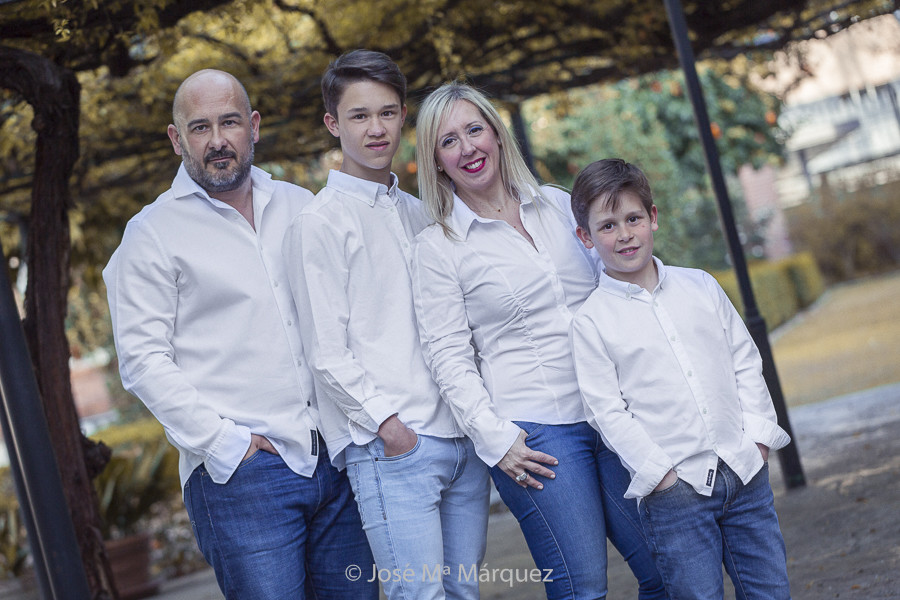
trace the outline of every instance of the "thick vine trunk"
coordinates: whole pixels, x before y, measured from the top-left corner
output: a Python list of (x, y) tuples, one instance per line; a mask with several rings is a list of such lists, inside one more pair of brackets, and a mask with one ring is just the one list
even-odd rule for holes
[(75, 528), (88, 581), (95, 599), (115, 598), (117, 595), (108, 575), (109, 569), (99, 525), (96, 499), (91, 480), (104, 466), (103, 452), (82, 435), (72, 395), (68, 362), (70, 355), (64, 324), (67, 308), (70, 248), (68, 209), (71, 203), (69, 179), (79, 154), (78, 134), (80, 87), (74, 73), (36, 54), (16, 49), (0, 46), (0, 86), (17, 92), (33, 107), (34, 119), (32, 125), (37, 134), (32, 201), (27, 248), (28, 277), (25, 298), (26, 317), (23, 324), (38, 382), (63, 486)]

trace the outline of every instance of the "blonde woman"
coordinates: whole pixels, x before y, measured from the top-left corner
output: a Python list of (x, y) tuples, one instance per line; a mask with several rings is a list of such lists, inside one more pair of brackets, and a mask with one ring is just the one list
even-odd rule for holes
[(667, 597), (642, 534), (635, 504), (623, 498), (630, 476), (586, 421), (567, 337), (572, 315), (597, 284), (596, 262), (575, 236), (568, 194), (553, 187), (540, 187), (526, 167), (515, 142), (487, 98), (469, 85), (449, 82), (432, 93), (420, 108), (417, 125), (417, 158), (420, 196), (435, 223), (418, 235), (414, 251), (413, 284), (420, 335), (432, 373), (460, 425), (488, 466), (500, 496), (519, 521), (537, 566), (551, 573), (545, 589), (549, 598), (606, 598), (606, 535), (629, 562), (640, 583), (640, 599)]

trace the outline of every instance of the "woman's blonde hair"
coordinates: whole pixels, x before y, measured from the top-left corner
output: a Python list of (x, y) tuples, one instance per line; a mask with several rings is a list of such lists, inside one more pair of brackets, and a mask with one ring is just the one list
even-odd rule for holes
[(515, 139), (509, 132), (496, 109), (485, 95), (466, 83), (457, 81), (446, 83), (430, 94), (419, 108), (416, 126), (416, 153), (419, 194), (430, 217), (441, 226), (448, 238), (455, 234), (449, 226), (448, 221), (453, 209), (453, 190), (450, 177), (444, 171), (438, 171), (435, 154), (441, 121), (458, 101), (468, 101), (478, 109), (499, 140), (500, 172), (504, 187), (509, 194), (520, 200), (527, 196), (534, 196), (536, 202), (541, 202), (539, 184), (526, 165)]

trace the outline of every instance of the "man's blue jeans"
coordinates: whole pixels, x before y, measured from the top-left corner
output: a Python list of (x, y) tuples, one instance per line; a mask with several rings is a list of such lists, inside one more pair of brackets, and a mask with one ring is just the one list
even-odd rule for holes
[(790, 599), (785, 548), (776, 513), (766, 465), (746, 485), (721, 459), (711, 498), (700, 495), (687, 483), (679, 479), (670, 487), (646, 496), (640, 503), (641, 520), (671, 599), (721, 600), (724, 592), (722, 573), (723, 563), (734, 585), (737, 599), (781, 600)]
[(352, 564), (371, 571), (373, 561), (345, 473), (337, 471), (330, 463), (323, 442), (322, 451), (313, 477), (303, 477), (290, 470), (279, 456), (260, 450), (243, 461), (226, 484), (215, 484), (202, 464), (193, 472), (184, 488), (184, 500), (201, 553), (214, 568), (219, 586), (229, 600), (344, 599), (373, 600), (378, 599), (378, 587), (347, 571)]
[(555, 480), (536, 476), (545, 485), (542, 490), (521, 487), (498, 467), (492, 468), (491, 474), (500, 495), (520, 524), (536, 566), (542, 570), (551, 569), (550, 578), (554, 581), (545, 583), (548, 599), (605, 599), (607, 592), (607, 535), (626, 560), (639, 582), (640, 600), (667, 598), (662, 583), (643, 535), (634, 500), (624, 500), (624, 493), (630, 482), (630, 477), (615, 454), (606, 448), (597, 432), (586, 422), (564, 425), (548, 425), (521, 421), (515, 423), (529, 434), (525, 441), (529, 448), (550, 454), (559, 460), (559, 465), (551, 468), (556, 474)]
[(377, 438), (364, 446), (349, 445), (345, 450), (348, 476), (355, 493), (364, 527), (378, 567), (378, 573), (369, 571), (364, 578), (376, 577), (382, 583), (387, 597), (392, 600), (478, 599), (478, 572), (485, 554), (490, 488), (487, 466), (478, 458), (469, 438), (439, 438), (420, 434), (414, 449), (395, 457), (384, 457), (383, 441)]

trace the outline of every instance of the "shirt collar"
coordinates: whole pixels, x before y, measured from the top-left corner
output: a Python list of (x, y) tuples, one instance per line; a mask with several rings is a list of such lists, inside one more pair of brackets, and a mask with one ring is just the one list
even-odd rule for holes
[[(174, 179), (171, 189), (176, 199), (188, 198), (195, 195), (215, 203), (221, 202), (208, 194), (199, 184), (190, 177), (182, 162)], [(254, 201), (265, 198), (269, 198), (274, 188), (274, 184), (269, 173), (255, 166), (251, 166), (250, 174), (252, 187), (254, 191)]]
[[(607, 274), (604, 266), (601, 271), (598, 285), (606, 291), (615, 295), (628, 299), (639, 296), (646, 291), (639, 285), (615, 279)], [(653, 255), (652, 259), (656, 265), (659, 279), (656, 289), (652, 291), (651, 296), (656, 294), (663, 288), (666, 275), (666, 268), (662, 261)]]
[[(451, 229), (459, 235), (467, 238), (471, 227), (474, 222), (487, 223), (496, 221), (496, 219), (491, 219), (480, 216), (471, 209), (459, 196), (454, 193), (453, 202), (454, 200), (453, 208), (448, 223)], [(521, 204), (524, 206), (533, 204), (534, 200), (533, 195), (527, 195), (521, 200)]]
[(390, 174), (391, 182), (390, 186), (356, 177), (336, 170), (330, 170), (327, 182), (327, 187), (333, 188), (365, 202), (370, 206), (374, 206), (379, 195), (387, 195), (395, 205), (398, 200), (398, 178), (392, 171)]

